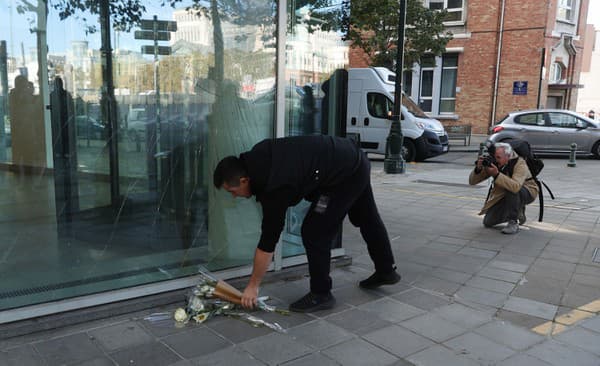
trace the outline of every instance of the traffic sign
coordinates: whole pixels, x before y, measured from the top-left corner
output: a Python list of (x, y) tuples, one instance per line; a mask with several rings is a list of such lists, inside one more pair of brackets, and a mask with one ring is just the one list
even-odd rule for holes
[[(141, 50), (142, 54), (147, 54), (154, 55), (155, 53), (155, 46), (151, 45), (143, 45), (142, 47), (141, 45)], [(158, 46), (157, 50), (157, 54), (160, 55), (170, 55), (171, 53), (171, 47), (167, 46)]]
[(166, 32), (173, 32), (177, 31), (177, 23), (174, 21), (155, 20), (151, 19), (142, 19), (140, 23), (140, 28), (143, 30), (147, 30), (154, 31), (154, 23), (156, 22), (157, 27), (156, 30)]
[(134, 39), (148, 40), (167, 41), (171, 40), (171, 33), (162, 31), (156, 32), (156, 39), (154, 36), (154, 32), (150, 30), (141, 30), (143, 31), (136, 30), (134, 33)]

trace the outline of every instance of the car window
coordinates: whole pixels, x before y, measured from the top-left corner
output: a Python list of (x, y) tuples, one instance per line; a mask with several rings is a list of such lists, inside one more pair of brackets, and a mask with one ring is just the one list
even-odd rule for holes
[(379, 93), (367, 93), (367, 105), (369, 114), (374, 117), (383, 118), (389, 118), (393, 112), (393, 104), (391, 100), (384, 95)]
[(544, 114), (542, 113), (530, 113), (526, 114), (520, 115), (514, 118), (515, 123), (529, 125), (536, 125), (541, 126), (545, 125)]
[(549, 115), (552, 127), (573, 128), (581, 127), (578, 125), (578, 118), (572, 115), (564, 113), (551, 112)]

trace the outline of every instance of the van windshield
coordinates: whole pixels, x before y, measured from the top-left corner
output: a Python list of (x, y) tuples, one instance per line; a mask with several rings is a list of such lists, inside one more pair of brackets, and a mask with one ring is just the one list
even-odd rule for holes
[[(402, 105), (403, 105), (415, 116), (421, 118), (432, 118), (425, 114), (425, 113), (412, 99), (408, 97), (403, 93), (402, 98)], [(393, 94), (395, 99), (395, 93), (391, 93)]]

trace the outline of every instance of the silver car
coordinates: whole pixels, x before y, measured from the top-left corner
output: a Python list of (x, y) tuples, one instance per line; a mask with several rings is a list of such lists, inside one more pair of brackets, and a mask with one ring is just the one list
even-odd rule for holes
[(537, 110), (518, 111), (510, 113), (490, 129), (490, 140), (494, 143), (516, 138), (528, 141), (535, 153), (561, 154), (570, 152), (570, 144), (577, 143), (577, 154), (586, 155), (593, 155), (600, 159), (600, 123), (568, 110), (541, 109)]

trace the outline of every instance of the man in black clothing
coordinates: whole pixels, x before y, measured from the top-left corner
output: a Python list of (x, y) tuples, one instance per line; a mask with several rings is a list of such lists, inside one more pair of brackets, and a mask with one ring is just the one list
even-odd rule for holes
[(398, 282), (401, 276), (396, 273), (388, 234), (377, 210), (370, 182), (370, 163), (365, 153), (350, 139), (328, 136), (299, 136), (264, 140), (239, 157), (231, 156), (224, 158), (217, 166), (214, 173), (214, 184), (218, 189), (223, 188), (235, 197), (250, 198), (253, 194), (263, 207), (262, 233), (255, 253), (251, 278), (243, 293), (242, 305), (251, 309), (256, 303), (260, 283), (272, 259), (274, 250), (284, 226), (286, 208), (296, 205), (304, 198), (312, 203), (302, 225), (301, 233), (308, 260), (310, 279), (310, 293), (290, 305), (291, 311), (308, 312), (334, 307), (335, 300), (331, 292), (332, 281), (329, 275), (330, 268), (331, 244), (344, 218), (348, 213), (351, 223), (359, 228), (375, 266), (375, 273), (358, 284), (362, 287), (370, 289)]

